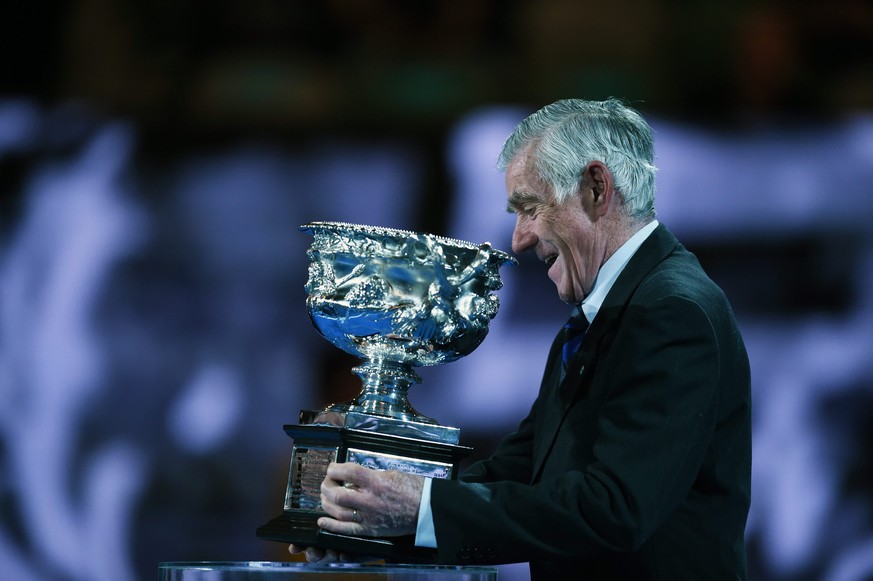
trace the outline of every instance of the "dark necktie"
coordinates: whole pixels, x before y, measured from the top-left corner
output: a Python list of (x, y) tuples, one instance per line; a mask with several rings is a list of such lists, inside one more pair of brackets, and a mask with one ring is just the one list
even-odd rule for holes
[(582, 312), (580, 307), (575, 307), (570, 318), (564, 326), (563, 331), (562, 364), (560, 380), (563, 381), (566, 376), (570, 360), (578, 350), (589, 325), (588, 321)]

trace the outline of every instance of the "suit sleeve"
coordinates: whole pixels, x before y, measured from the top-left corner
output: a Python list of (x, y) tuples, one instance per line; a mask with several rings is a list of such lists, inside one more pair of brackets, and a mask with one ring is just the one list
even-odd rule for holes
[(517, 431), (504, 438), (498, 445), (491, 457), (476, 463), (469, 467), (460, 477), (460, 481), (471, 483), (499, 482), (501, 481), (530, 482), (532, 467), (532, 429), (535, 413), (533, 408), (530, 414), (520, 425)]
[[(465, 482), (435, 481), (431, 492), (439, 562), (490, 563), (583, 558), (601, 551), (636, 550), (686, 498), (699, 472), (715, 428), (717, 414), (720, 356), (715, 332), (706, 311), (693, 301), (669, 296), (644, 305), (629, 305), (609, 350), (597, 364), (594, 380), (602, 391), (595, 414), (577, 416), (572, 408), (559, 431), (555, 447), (563, 469), (533, 484), (505, 475), (522, 476), (522, 470), (503, 469)], [(519, 458), (529, 450), (530, 437), (510, 442), (508, 458)], [(522, 425), (521, 434), (532, 433), (532, 425)], [(521, 459), (501, 465), (522, 466)]]
[[(542, 395), (542, 388), (528, 415), (520, 424), (516, 431), (503, 439), (497, 446), (494, 453), (487, 459), (472, 465), (461, 475), (460, 480), (464, 482), (472, 482), (479, 483), (508, 481), (528, 483), (532, 480), (532, 469), (534, 430), (536, 423), (536, 411)], [(551, 366), (555, 365), (555, 356), (559, 349), (560, 339), (560, 334), (555, 337), (552, 345), (544, 374), (544, 378), (549, 376), (552, 371)]]

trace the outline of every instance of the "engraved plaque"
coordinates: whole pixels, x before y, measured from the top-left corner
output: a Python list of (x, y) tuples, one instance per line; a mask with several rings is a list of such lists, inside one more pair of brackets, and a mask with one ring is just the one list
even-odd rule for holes
[(310, 510), (314, 511), (320, 509), (320, 487), (325, 475), (329, 463), (337, 460), (338, 448), (315, 448), (295, 447), (292, 454), (291, 468), (285, 502), (285, 510), (297, 509)]
[(347, 455), (347, 461), (356, 463), (372, 469), (383, 470), (394, 470), (434, 478), (447, 479), (452, 477), (452, 465), (447, 463), (417, 459), (378, 452), (350, 449)]

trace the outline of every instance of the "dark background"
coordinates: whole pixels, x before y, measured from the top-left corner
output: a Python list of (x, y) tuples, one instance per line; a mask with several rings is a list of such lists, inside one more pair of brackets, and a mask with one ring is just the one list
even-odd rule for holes
[[(290, 445), (280, 426), (296, 420), (298, 410), (346, 399), (359, 389), (351, 360), (318, 337), (304, 313), (307, 237), (297, 227), (311, 220), (340, 220), (435, 232), (508, 249), (513, 218), (503, 213), (502, 177), (492, 167), (503, 140), (522, 116), (559, 97), (623, 98), (642, 111), (656, 129), (659, 217), (689, 246), (728, 294), (737, 312), (752, 361), (755, 410), (754, 494), (747, 535), (753, 579), (861, 581), (873, 576), (873, 254), (873, 5), (863, 0), (787, 1), (346, 1), (251, 0), (246, 2), (85, 0), (6, 3), (0, 10), (0, 575), (9, 579), (149, 579), (163, 560), (290, 560), (282, 545), (257, 540), (253, 530), (281, 511)], [(415, 407), (460, 431), (479, 457), (524, 416), (534, 396), (548, 343), (566, 314), (541, 266), (527, 258), (504, 272), (501, 309), (484, 344), (465, 360), (420, 372), (425, 382), (411, 391)], [(501, 567), (501, 579), (526, 578), (525, 566)]]

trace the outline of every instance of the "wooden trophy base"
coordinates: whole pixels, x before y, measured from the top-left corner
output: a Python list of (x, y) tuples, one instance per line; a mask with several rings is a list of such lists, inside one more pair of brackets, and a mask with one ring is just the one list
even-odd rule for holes
[(317, 519), (325, 514), (320, 508), (320, 485), (330, 462), (352, 462), (375, 469), (389, 469), (436, 478), (453, 479), (457, 477), (460, 461), (471, 452), (471, 448), (448, 443), (354, 428), (319, 424), (315, 425), (285, 425), (284, 430), (294, 441), (283, 513), (257, 529), (258, 538), (302, 546), (336, 550), (342, 553), (406, 563), (434, 563), (435, 549), (414, 546), (414, 536), (389, 538), (343, 535), (321, 530), (316, 523)]

